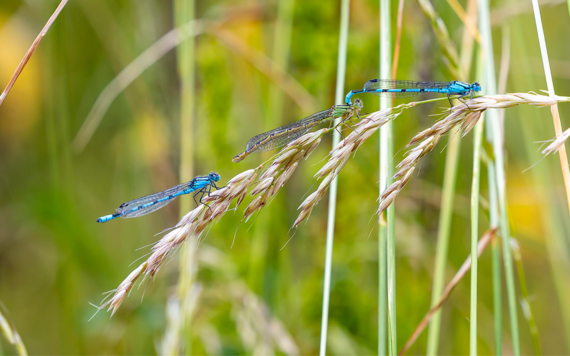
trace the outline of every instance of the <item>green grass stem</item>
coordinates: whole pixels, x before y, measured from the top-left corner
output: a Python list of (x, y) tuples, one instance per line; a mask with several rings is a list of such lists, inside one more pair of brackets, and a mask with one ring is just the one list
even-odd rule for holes
[[(189, 36), (179, 44), (177, 48), (177, 65), (180, 82), (180, 174), (180, 181), (187, 181), (193, 178), (194, 173), (193, 162), (193, 127), (195, 103), (195, 36)], [(174, 9), (175, 23), (177, 27), (181, 27), (195, 18), (195, 5), (194, 0), (175, 0), (174, 5)], [(182, 212), (188, 212), (190, 205), (190, 200), (185, 200), (179, 204)]]
[(478, 233), (479, 211), (480, 178), (481, 155), (484, 118), (483, 118), (476, 124), (474, 139), (473, 164), (471, 196), (471, 285), (470, 308), (470, 356), (477, 356), (477, 298), (478, 250)]
[[(454, 200), (458, 161), (460, 149), (460, 137), (457, 133), (458, 129), (454, 129), (450, 134), (446, 156), (446, 162), (444, 170), (443, 190), (440, 214), (438, 225), (438, 232), (435, 259), (434, 278), (431, 299), (432, 307), (440, 300), (444, 285), (446, 263), (447, 259)], [(438, 310), (433, 316), (430, 322), (428, 332), (428, 355), (435, 355), (437, 352), (441, 319), (441, 310)]]
[[(440, 214), (438, 224), (438, 233), (436, 246), (435, 263), (431, 299), (432, 308), (440, 300), (444, 286), (452, 219), (458, 163), (461, 142), (458, 128), (454, 128), (449, 134), (449, 138), (445, 161), (444, 175)], [(423, 1), (418, 1), (424, 13), (432, 22), (432, 27), (440, 43), (448, 49), (443, 51), (452, 73), (468, 73), (471, 62), (473, 45), (474, 41), (466, 26), (463, 35), (461, 57), (457, 60), (457, 50), (455, 44), (449, 38), (445, 24), (435, 11), (429, 2)], [(428, 330), (427, 355), (437, 355), (441, 325), (441, 310), (437, 310), (430, 321)], [(468, 78), (460, 77), (460, 81)], [(448, 39), (442, 42), (443, 37)]]
[[(336, 204), (338, 181), (336, 176), (330, 185), (329, 198), (329, 204), (327, 222), (326, 247), (324, 279), (321, 328), (320, 347), (319, 352), (320, 356), (326, 356), (328, 321), (332, 262), (332, 258), (334, 241), (334, 231), (336, 212)], [(337, 66), (337, 76), (335, 98), (335, 103), (342, 105), (345, 91), (344, 88), (346, 69), (346, 62), (349, 22), (350, 0), (342, 0), (341, 5), (341, 10), (339, 40)], [(335, 130), (333, 134), (333, 147), (337, 145), (340, 140), (340, 133)], [(340, 118), (335, 120), (335, 126), (340, 122)]]
[(493, 300), (494, 333), (495, 337), (495, 355), (502, 355), (502, 299), (501, 276), (500, 244), (498, 242), (498, 238), (494, 236), (491, 248), (492, 258), (492, 268)]
[(520, 288), (521, 294), (521, 304), (524, 316), (528, 323), (534, 346), (536, 355), (542, 355), (542, 350), (536, 322), (532, 312), (530, 300), (527, 285), (522, 257), (518, 243), (512, 236), (510, 239), (510, 243), (516, 265)]
[[(493, 146), (495, 176), (490, 178), (496, 181), (497, 193), (499, 212), (499, 225), (503, 248), (503, 261), (505, 268), (507, 291), (507, 297), (509, 310), (513, 351), (515, 356), (520, 355), (520, 350), (516, 296), (513, 266), (510, 248), (508, 244), (509, 230), (506, 199), (506, 186), (503, 147), (503, 141), (498, 114), (497, 110), (488, 110), (487, 114), (488, 118), (486, 127), (487, 131), (487, 138)], [(491, 34), (491, 26), (489, 18), (489, 4), (487, 0), (480, 0), (479, 7), (480, 31), (482, 35), (484, 46), (483, 51), (485, 67), (484, 65), (485, 91), (488, 94), (496, 94), (496, 84), (494, 62), (493, 45)]]
[[(195, 36), (188, 36), (185, 40), (181, 41), (177, 48), (177, 66), (180, 83), (180, 154), (179, 181), (189, 181), (194, 175), (193, 131), (195, 102)], [(192, 339), (189, 327), (192, 311), (187, 302), (188, 296), (197, 274), (197, 253), (195, 244), (191, 242), (183, 245), (181, 254), (178, 287), (178, 299), (181, 315), (179, 328), (180, 351), (187, 354), (191, 352), (191, 345)], [(174, 16), (176, 28), (182, 26), (195, 18), (195, 0), (174, 0)], [(180, 212), (182, 216), (190, 209), (191, 199), (180, 199)]]
[[(384, 268), (382, 264), (384, 259), (384, 247), (379, 246), (379, 257), (380, 287), (384, 284), (381, 278), (386, 278), (386, 291), (380, 290), (380, 294), (386, 293), (386, 297), (380, 296), (379, 303), (387, 300), (388, 312), (388, 329), (389, 333), (388, 354), (397, 355), (396, 298), (395, 245), (395, 216), (394, 203), (387, 210), (386, 218), (387, 222), (386, 226), (380, 226), (379, 237), (379, 245), (385, 242), (386, 246), (386, 276), (381, 275)], [(391, 12), (389, 0), (380, 0), (380, 53), (379, 78), (390, 78), (392, 65), (391, 42)], [(393, 152), (393, 125), (391, 121), (380, 129), (380, 195), (390, 183), (394, 168), (392, 162)], [(379, 327), (379, 355), (384, 354), (385, 346), (381, 345), (385, 336), (380, 334), (384, 329)], [(390, 107), (392, 101), (388, 98), (380, 98), (380, 110)], [(379, 325), (383, 324), (385, 320), (379, 320)]]
[[(277, 18), (276, 20), (272, 54), (273, 66), (283, 71), (287, 71), (287, 64), (289, 57), (291, 46), (291, 38), (294, 4), (295, 6), (295, 0), (283, 0), (278, 2)], [(274, 86), (272, 89), (271, 106), (272, 111), (271, 116), (272, 122), (280, 123), (282, 122), (284, 103), (284, 94), (282, 89)]]

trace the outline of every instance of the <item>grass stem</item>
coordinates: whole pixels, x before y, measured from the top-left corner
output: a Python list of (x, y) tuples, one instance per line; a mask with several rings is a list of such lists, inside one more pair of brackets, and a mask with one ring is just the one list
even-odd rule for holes
[(7, 310), (2, 302), (0, 302), (0, 335), (2, 335), (13, 350), (15, 355), (20, 356), (24, 356), (28, 355), (27, 350), (20, 336), (9, 318), (9, 314)]
[[(326, 354), (328, 323), (328, 317), (330, 294), (332, 259), (334, 240), (334, 232), (336, 209), (337, 188), (338, 182), (336, 176), (330, 186), (326, 241), (326, 249), (324, 279), (322, 313), (320, 346), (319, 355), (323, 356), (327, 355)], [(340, 27), (337, 66), (337, 77), (335, 99), (335, 103), (342, 105), (345, 91), (344, 87), (346, 68), (346, 58), (348, 37), (349, 23), (350, 0), (342, 0), (341, 5)], [(333, 134), (333, 148), (340, 142), (340, 134), (336, 129)], [(335, 120), (335, 126), (340, 122), (340, 118)]]
[[(555, 96), (555, 94), (549, 60), (544, 33), (539, 6), (537, 0), (532, 0), (533, 9), (541, 53), (546, 81), (549, 95), (551, 96)], [(558, 150), (563, 179), (565, 185), (567, 205), (570, 213), (570, 168), (565, 146), (563, 143)], [(563, 131), (561, 125), (558, 105), (553, 105), (551, 110), (555, 132), (557, 138), (561, 136)]]
[[(438, 225), (438, 232), (435, 259), (434, 277), (431, 296), (432, 306), (434, 306), (440, 298), (442, 294), (445, 275), (445, 268), (447, 259), (451, 225), (458, 161), (460, 149), (460, 137), (457, 133), (460, 131), (456, 129), (450, 135), (446, 156), (444, 172), (443, 189), (440, 215)], [(441, 311), (437, 311), (433, 316), (430, 321), (428, 332), (428, 342), (427, 355), (433, 355), (437, 354), (440, 327), (441, 323)]]
[[(386, 278), (386, 290), (379, 293), (386, 293), (386, 297), (379, 297), (379, 303), (387, 299), (388, 311), (388, 329), (389, 333), (388, 354), (397, 355), (396, 299), (395, 248), (395, 215), (394, 204), (387, 209), (385, 226), (381, 225), (379, 230), (379, 244), (386, 243), (386, 276), (380, 276), (380, 285), (384, 284), (381, 278)], [(380, 0), (380, 53), (379, 78), (390, 78), (392, 66), (391, 41), (391, 12), (389, 0)], [(393, 124), (389, 122), (380, 128), (380, 195), (391, 183), (391, 179), (394, 170), (392, 161), (393, 153)], [(388, 98), (380, 98), (380, 110), (390, 107), (392, 101)], [(381, 345), (384, 335), (380, 335), (384, 328), (379, 328), (379, 355), (384, 354), (385, 346)], [(384, 248), (379, 246), (379, 253), (383, 254)], [(380, 264), (379, 271), (383, 271), (383, 266)], [(383, 324), (385, 320), (379, 320), (379, 324)], [(384, 260), (382, 255), (378, 262)]]
[[(193, 145), (194, 139), (195, 83), (195, 39), (194, 35), (189, 35), (177, 46), (177, 65), (180, 84), (180, 156), (179, 181), (189, 181), (194, 175), (194, 149)], [(191, 345), (192, 339), (189, 327), (194, 309), (188, 301), (195, 282), (198, 267), (197, 260), (197, 247), (194, 240), (182, 246), (178, 286), (178, 299), (180, 314), (179, 336), (180, 344), (178, 349), (186, 354), (191, 353)], [(195, 0), (174, 0), (174, 12), (175, 24), (178, 28), (195, 19)], [(191, 200), (180, 200), (180, 212), (182, 216), (190, 209)]]
[(528, 323), (531, 334), (536, 355), (538, 356), (542, 355), (542, 350), (538, 330), (534, 316), (532, 312), (524, 268), (522, 257), (518, 243), (515, 238), (510, 238), (510, 243), (517, 269), (521, 294), (521, 304), (524, 316)]
[[(490, 110), (488, 113), (487, 128), (487, 138), (490, 142), (493, 148), (495, 176), (489, 178), (496, 181), (497, 194), (499, 211), (499, 220), (500, 234), (502, 239), (503, 253), (503, 262), (505, 266), (505, 274), (507, 289), (507, 296), (511, 328), (511, 335), (513, 347), (513, 352), (515, 356), (520, 355), (520, 345), (519, 340), (517, 306), (513, 266), (508, 239), (510, 235), (508, 221), (506, 197), (506, 185), (503, 146), (503, 139), (498, 114), (496, 110)], [(493, 44), (491, 34), (491, 26), (489, 16), (489, 4), (487, 0), (480, 0), (478, 4), (479, 8), (480, 29), (483, 39), (483, 45), (485, 88), (487, 94), (496, 94), (496, 84), (494, 63)]]
[(13, 74), (4, 90), (0, 95), (0, 107), (10, 91), (21, 73), (33, 54), (40, 42), (45, 36), (52, 25), (69, 0), (62, 0), (56, 9), (38, 35), (20, 62), (18, 66)]
[(471, 286), (470, 309), (470, 356), (477, 356), (477, 285), (478, 263), (477, 253), (478, 239), (479, 207), (480, 183), (480, 175), (481, 155), (484, 118), (480, 118), (482, 119), (476, 124), (474, 141), (472, 182), (471, 193)]
[[(447, 300), (456, 286), (468, 272), (471, 267), (471, 256), (470, 254), (445, 288), (441, 296), (431, 308), (425, 316), (416, 327), (414, 331), (398, 355), (404, 355), (411, 347), (431, 320)], [(495, 236), (496, 230), (494, 229), (490, 229), (482, 236), (478, 243), (477, 250), (477, 256), (480, 257), (482, 253)]]
[(502, 301), (501, 278), (501, 274), (500, 245), (496, 236), (493, 240), (491, 248), (492, 258), (492, 271), (493, 279), (492, 277), (493, 289), (493, 310), (494, 318), (495, 350), (495, 355), (502, 355)]

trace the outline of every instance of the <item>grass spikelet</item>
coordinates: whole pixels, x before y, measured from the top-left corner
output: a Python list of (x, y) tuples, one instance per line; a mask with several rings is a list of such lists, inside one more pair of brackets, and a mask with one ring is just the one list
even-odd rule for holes
[(315, 176), (319, 178), (324, 178), (317, 190), (306, 198), (299, 208), (301, 211), (293, 225), (296, 227), (309, 216), (313, 209), (324, 195), (329, 186), (332, 181), (340, 172), (349, 159), (351, 154), (357, 150), (367, 139), (383, 125), (391, 120), (395, 119), (404, 109), (412, 107), (417, 103), (407, 103), (394, 108), (385, 109), (371, 114), (357, 123), (353, 132), (337, 144), (330, 153), (330, 157), (328, 161)]
[[(406, 179), (394, 183), (383, 192), (377, 214), (381, 214), (393, 201), (407, 182), (413, 170), (418, 163), (420, 158), (432, 151), (441, 137), (455, 127), (459, 125), (464, 130), (468, 132), (474, 127), (485, 110), (493, 108), (509, 108), (517, 105), (524, 104), (539, 106), (551, 106), (559, 102), (570, 101), (569, 97), (550, 97), (541, 95), (522, 93), (515, 94), (495, 95), (490, 96), (480, 97), (468, 100), (465, 104), (461, 104), (452, 108), (451, 113), (436, 123), (430, 128), (423, 131), (413, 138), (407, 147), (418, 145), (410, 150), (405, 159), (400, 162), (397, 167), (399, 170), (394, 174), (393, 178), (406, 177)], [(393, 189), (396, 183), (399, 183), (397, 189)]]
[(258, 184), (251, 193), (252, 196), (254, 196), (261, 193), (266, 191), (268, 187), (270, 187), (274, 180), (274, 177), (267, 177)]
[(565, 142), (569, 137), (570, 139), (570, 129), (568, 129), (565, 131), (557, 138), (545, 149), (541, 152), (545, 155), (548, 155), (557, 151)]
[(137, 280), (144, 274), (146, 269), (148, 265), (148, 261), (145, 261), (136, 269), (130, 273), (128, 277), (113, 291), (111, 297), (103, 302), (98, 308), (98, 310), (107, 308), (107, 311), (111, 311), (111, 316), (115, 313), (122, 303), (125, 297), (130, 291), (134, 285)]
[(243, 219), (247, 221), (252, 214), (262, 209), (266, 204), (269, 198), (275, 196), (278, 192), (289, 179), (297, 168), (299, 162), (303, 159), (305, 159), (314, 151), (321, 141), (323, 135), (333, 129), (329, 128), (305, 134), (287, 145), (277, 154), (273, 160), (263, 172), (260, 177), (260, 181), (250, 195), (258, 195), (248, 206), (244, 213)]
[[(171, 232), (167, 234), (153, 246), (151, 255), (114, 290), (112, 296), (101, 304), (100, 309), (106, 308), (114, 314), (136, 281), (143, 275), (155, 276), (166, 257), (190, 238), (197, 238), (214, 221), (225, 215), (234, 200), (238, 207), (244, 199), (250, 187), (255, 186), (251, 194), (256, 196), (245, 209), (242, 219), (247, 221), (254, 213), (264, 208), (271, 197), (275, 195), (291, 177), (301, 160), (309, 155), (321, 141), (322, 136), (334, 128), (329, 128), (306, 134), (284, 147), (262, 172), (264, 165), (242, 172), (229, 180), (227, 186), (212, 192), (202, 200), (204, 204), (197, 207), (184, 216)], [(541, 106), (551, 106), (558, 102), (570, 101), (568, 97), (550, 97), (533, 94), (518, 93), (474, 98), (463, 104), (453, 107), (451, 113), (428, 129), (415, 136), (408, 146), (413, 146), (405, 158), (398, 166), (399, 170), (394, 174), (395, 182), (382, 193), (378, 211), (379, 214), (390, 205), (411, 177), (420, 158), (432, 150), (442, 136), (458, 125), (466, 131), (470, 130), (485, 110), (491, 108), (506, 108), (522, 104)], [(328, 161), (315, 176), (323, 179), (317, 190), (308, 196), (299, 207), (300, 212), (294, 224), (295, 227), (308, 218), (316, 205), (323, 197), (333, 180), (340, 172), (355, 151), (384, 124), (396, 118), (406, 109), (416, 106), (419, 103), (413, 102), (373, 113), (356, 124), (352, 133), (343, 140), (332, 150)]]
[(102, 303), (99, 309), (107, 308), (114, 314), (139, 278), (144, 275), (153, 276), (157, 273), (168, 255), (175, 251), (178, 247), (190, 238), (197, 238), (212, 222), (225, 214), (229, 208), (233, 200), (238, 199), (242, 199), (243, 194), (254, 181), (257, 176), (257, 169), (253, 169), (243, 172), (232, 178), (224, 188), (214, 191), (203, 199), (204, 205), (200, 205), (184, 216), (174, 229), (167, 234), (152, 247), (152, 252), (148, 259), (133, 271), (113, 292), (110, 298)]

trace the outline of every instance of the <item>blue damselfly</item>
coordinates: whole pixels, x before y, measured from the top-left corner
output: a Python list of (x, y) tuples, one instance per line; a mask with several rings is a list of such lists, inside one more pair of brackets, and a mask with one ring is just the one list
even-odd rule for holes
[(352, 90), (346, 96), (346, 104), (350, 105), (352, 96), (356, 94), (367, 93), (378, 96), (401, 97), (406, 97), (418, 95), (424, 93), (437, 93), (446, 94), (449, 99), (451, 95), (458, 95), (460, 99), (467, 96), (471, 98), (474, 93), (481, 91), (481, 86), (477, 83), (470, 84), (458, 81), (445, 82), (441, 81), (424, 81), (394, 80), (374, 79), (367, 82), (362, 90)]
[(211, 192), (212, 187), (218, 189), (215, 182), (219, 181), (220, 177), (217, 173), (212, 173), (206, 176), (198, 176), (188, 182), (177, 185), (158, 193), (153, 194), (124, 203), (117, 208), (115, 213), (98, 218), (96, 222), (103, 223), (119, 217), (124, 218), (132, 218), (142, 216), (158, 210), (171, 202), (178, 196), (195, 192), (194, 197), (202, 192), (200, 203), (204, 194)]

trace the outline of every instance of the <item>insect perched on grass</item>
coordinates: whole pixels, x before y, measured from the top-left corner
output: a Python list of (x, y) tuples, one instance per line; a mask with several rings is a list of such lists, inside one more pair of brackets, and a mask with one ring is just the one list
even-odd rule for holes
[(313, 114), (299, 121), (285, 125), (267, 132), (258, 135), (250, 139), (247, 144), (244, 152), (237, 155), (233, 158), (233, 162), (237, 163), (244, 159), (248, 155), (256, 151), (268, 151), (285, 145), (302, 136), (312, 128), (325, 122), (341, 118), (341, 123), (349, 119), (355, 114), (359, 118), (359, 113), (363, 106), (362, 100), (356, 99), (354, 104), (350, 103), (346, 105), (336, 105), (327, 110), (321, 111)]
[(348, 93), (345, 100), (346, 104), (350, 105), (352, 96), (356, 94), (367, 93), (378, 96), (401, 97), (406, 97), (418, 95), (424, 93), (437, 93), (446, 94), (452, 106), (450, 96), (457, 95), (459, 100), (467, 96), (472, 97), (474, 93), (481, 91), (481, 87), (479, 83), (470, 84), (458, 81), (445, 82), (441, 81), (419, 81), (373, 79), (366, 82), (362, 90), (353, 90)]
[(219, 181), (220, 177), (217, 173), (213, 172), (206, 176), (199, 176), (194, 178), (188, 182), (180, 184), (160, 192), (139, 198), (122, 204), (117, 208), (115, 213), (98, 218), (96, 222), (103, 223), (119, 217), (124, 218), (132, 218), (145, 215), (160, 209), (174, 200), (176, 197), (194, 192), (194, 200), (197, 194), (203, 193), (199, 200), (201, 204), (203, 196), (207, 193), (210, 194), (212, 187), (219, 189), (214, 182)]

